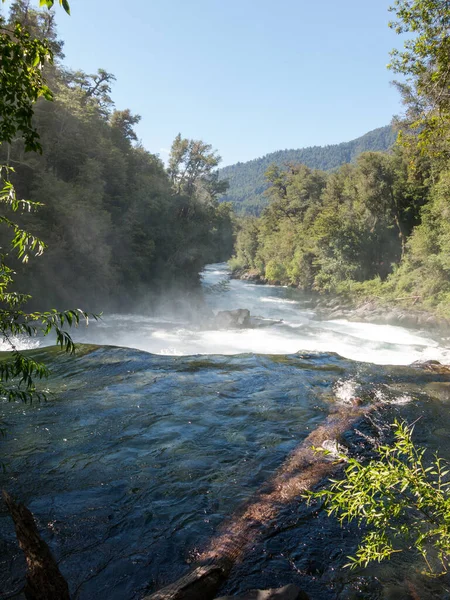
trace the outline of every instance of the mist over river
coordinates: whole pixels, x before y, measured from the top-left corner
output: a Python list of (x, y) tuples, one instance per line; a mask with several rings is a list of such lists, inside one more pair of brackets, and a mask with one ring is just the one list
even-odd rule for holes
[[(87, 329), (81, 326), (74, 334), (74, 340), (82, 342), (123, 346), (164, 355), (224, 354), (228, 355), (244, 353), (288, 354), (300, 351), (334, 352), (346, 358), (378, 364), (406, 365), (418, 360), (423, 361), (433, 359), (446, 363), (450, 362), (450, 351), (449, 340), (434, 339), (430, 333), (410, 330), (401, 327), (351, 322), (340, 320), (325, 321), (317, 319), (308, 297), (295, 289), (280, 286), (258, 285), (248, 282), (229, 279), (229, 271), (226, 264), (216, 264), (207, 266), (202, 275), (206, 304), (213, 312), (240, 308), (249, 309), (252, 317), (261, 317), (256, 328), (219, 330), (208, 324), (208, 317), (203, 307), (197, 305), (188, 299), (179, 298), (179, 311), (173, 309), (173, 298), (168, 298), (170, 309), (165, 308), (162, 301), (159, 316), (129, 315), (104, 315), (99, 323), (91, 323)], [(277, 324), (270, 321), (283, 321)]]
[[(137, 600), (186, 574), (226, 521), (233, 518), (284, 465), (294, 449), (331, 416), (353, 410), (356, 405), (377, 407), (340, 441), (364, 456), (374, 440), (389, 439), (390, 424), (396, 418), (417, 422), (414, 440), (450, 460), (450, 380), (447, 373), (408, 367), (414, 360), (450, 362), (448, 343), (427, 333), (396, 327), (340, 321), (320, 321), (300, 291), (229, 280), (226, 265), (211, 265), (204, 270), (205, 304), (192, 308), (187, 297), (177, 314), (162, 307), (157, 316), (109, 315), (76, 331), (74, 338), (83, 344), (74, 357), (44, 346), (34, 349), (34, 355), (48, 364), (52, 373), (45, 385), (50, 393), (48, 402), (23, 405), (0, 399), (0, 422), (7, 435), (0, 437), (1, 486), (29, 507), (69, 584), (73, 600)], [(450, 599), (449, 578), (430, 579), (424, 575), (421, 559), (410, 553), (397, 554), (392, 561), (353, 571), (344, 568), (361, 535), (355, 526), (341, 527), (318, 507), (308, 507), (296, 496), (260, 527), (220, 593), (224, 594), (296, 583), (315, 600)], [(23, 587), (25, 566), (8, 513), (0, 504), (0, 599), (13, 597)], [(259, 318), (257, 328), (223, 330), (206, 327), (211, 311), (245, 308)]]

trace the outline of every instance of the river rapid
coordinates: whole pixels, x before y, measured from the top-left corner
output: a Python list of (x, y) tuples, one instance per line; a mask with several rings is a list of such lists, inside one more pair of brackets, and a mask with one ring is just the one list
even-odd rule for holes
[[(48, 363), (53, 373), (47, 383), (51, 395), (47, 403), (29, 405), (0, 403), (0, 421), (7, 433), (0, 441), (5, 472), (0, 475), (0, 485), (26, 504), (36, 517), (40, 530), (57, 558), (75, 599), (136, 600), (185, 574), (222, 525), (269, 480), (294, 449), (338, 406), (351, 406), (355, 398), (383, 405), (349, 440), (363, 450), (372, 437), (389, 435), (389, 423), (398, 417), (417, 423), (415, 440), (450, 460), (449, 427), (450, 377), (406, 366), (415, 361), (436, 360), (450, 362), (447, 340), (398, 327), (317, 319), (307, 297), (294, 289), (229, 280), (226, 265), (211, 265), (203, 271), (204, 304), (192, 307), (187, 297), (178, 312), (161, 310), (157, 315), (105, 315), (102, 320), (76, 332), (75, 339), (83, 344), (76, 358), (63, 355), (37, 341), (36, 355)], [(295, 582), (315, 600), (450, 598), (448, 578), (430, 579), (422, 574), (422, 564), (414, 554), (400, 553), (390, 562), (354, 571), (343, 569), (359, 538), (355, 527), (342, 528), (322, 511), (296, 500), (283, 508), (256, 539), (234, 570), (221, 593), (237, 593), (256, 587), (277, 587)], [(0, 600), (22, 588), (25, 566), (17, 546), (12, 524), (3, 506), (0, 510)], [(205, 325), (211, 311), (246, 308), (258, 319), (256, 328), (221, 330)]]
[[(345, 358), (377, 364), (408, 365), (415, 361), (438, 360), (444, 363), (450, 363), (450, 340), (436, 338), (427, 333), (393, 326), (350, 322), (339, 320), (326, 321), (317, 319), (309, 297), (294, 289), (280, 286), (260, 285), (238, 280), (230, 280), (226, 264), (209, 265), (202, 274), (205, 305), (199, 304), (196, 298), (178, 298), (176, 308), (170, 297), (166, 303), (171, 308), (165, 309), (163, 302), (157, 316), (146, 316), (138, 314), (120, 315), (106, 315), (97, 323), (90, 323), (88, 330), (82, 327), (73, 335), (77, 341), (128, 347), (160, 355), (179, 355), (212, 354), (231, 355), (244, 353), (267, 354), (291, 354), (299, 351), (334, 352)], [(214, 312), (240, 308), (249, 309), (252, 317), (259, 317), (256, 328), (219, 330), (208, 324), (209, 310)]]

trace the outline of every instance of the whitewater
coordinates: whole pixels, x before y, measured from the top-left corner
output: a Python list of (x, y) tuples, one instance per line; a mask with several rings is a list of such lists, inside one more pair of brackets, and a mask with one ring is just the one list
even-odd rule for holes
[[(321, 320), (311, 306), (311, 300), (298, 290), (282, 286), (260, 285), (231, 278), (227, 264), (214, 264), (206, 267), (201, 276), (206, 306), (213, 312), (242, 308), (250, 310), (252, 317), (257, 317), (258, 326), (253, 328), (220, 330), (208, 325), (203, 307), (188, 306), (190, 301), (185, 300), (186, 310), (180, 310), (179, 316), (172, 310), (164, 310), (164, 302), (155, 315), (147, 316), (152, 307), (145, 314), (104, 314), (99, 322), (91, 322), (88, 328), (81, 327), (73, 333), (74, 339), (79, 342), (122, 346), (141, 350), (155, 354), (179, 356), (196, 355), (230, 355), (247, 353), (264, 354), (290, 354), (303, 351), (314, 352), (334, 352), (345, 358), (382, 365), (406, 365), (418, 361), (437, 360), (443, 363), (450, 363), (450, 339), (433, 336), (430, 332), (408, 329), (396, 326), (340, 320)], [(49, 340), (27, 340), (23, 343), (29, 348), (53, 343)]]

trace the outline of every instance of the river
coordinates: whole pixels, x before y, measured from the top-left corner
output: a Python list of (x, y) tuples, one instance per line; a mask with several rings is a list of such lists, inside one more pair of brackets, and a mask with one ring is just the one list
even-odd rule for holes
[[(415, 439), (450, 460), (449, 377), (408, 367), (413, 361), (434, 359), (450, 363), (450, 351), (445, 341), (423, 332), (396, 327), (317, 319), (305, 296), (293, 289), (229, 280), (225, 265), (210, 265), (203, 274), (206, 304), (199, 308), (165, 312), (163, 308), (157, 316), (129, 315), (105, 315), (101, 321), (76, 331), (75, 339), (86, 344), (75, 358), (43, 346), (35, 351), (49, 363), (53, 373), (47, 384), (51, 395), (47, 403), (29, 405), (2, 403), (0, 419), (7, 433), (0, 441), (5, 471), (0, 477), (0, 486), (28, 504), (70, 585), (73, 599), (137, 600), (184, 574), (224, 521), (230, 518), (278, 469), (297, 445), (339, 405), (346, 407), (355, 397), (383, 402), (383, 408), (361, 434), (367, 438), (386, 429), (395, 417), (418, 422)], [(342, 568), (355, 548), (358, 533), (354, 527), (341, 528), (331, 519), (297, 501), (285, 506), (265, 534), (256, 540), (227, 581), (223, 593), (237, 593), (253, 587), (274, 587), (296, 582), (315, 600), (349, 599), (444, 598), (450, 588), (448, 579), (429, 579), (421, 574), (421, 562), (414, 556), (400, 554), (387, 563), (352, 572)], [(20, 588), (23, 581), (24, 565), (9, 517), (0, 509), (0, 599)], [(247, 308), (260, 319), (256, 328), (228, 330), (202, 329), (208, 310)]]
[[(445, 345), (450, 340), (438, 340), (426, 333), (393, 326), (350, 322), (338, 320), (326, 321), (317, 319), (314, 310), (310, 308), (310, 299), (296, 289), (278, 286), (258, 285), (238, 280), (230, 280), (226, 264), (209, 265), (202, 274), (206, 305), (213, 311), (247, 308), (253, 317), (262, 317), (258, 322), (261, 326), (249, 329), (220, 330), (203, 326), (206, 319), (202, 306), (198, 307), (187, 299), (185, 303), (179, 301), (178, 310), (160, 310), (158, 316), (126, 315), (106, 315), (97, 323), (91, 323), (88, 329), (81, 328), (74, 336), (77, 341), (101, 344), (111, 344), (163, 355), (221, 354), (226, 355), (245, 353), (272, 354), (289, 354), (299, 351), (334, 352), (345, 358), (377, 364), (407, 365), (417, 360), (423, 361), (432, 359), (450, 363), (450, 348)], [(263, 325), (274, 321), (282, 321), (278, 324)]]

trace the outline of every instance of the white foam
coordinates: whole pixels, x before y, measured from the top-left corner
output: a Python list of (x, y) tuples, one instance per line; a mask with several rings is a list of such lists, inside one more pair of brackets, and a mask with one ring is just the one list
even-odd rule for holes
[(408, 404), (412, 401), (412, 397), (406, 394), (403, 395), (393, 400), (392, 399), (391, 404), (400, 405), (404, 405)]
[(333, 328), (338, 331), (344, 331), (346, 335), (351, 335), (357, 338), (367, 341), (375, 341), (399, 344), (412, 345), (416, 344), (437, 347), (439, 343), (424, 335), (414, 331), (408, 330), (398, 326), (373, 324), (373, 323), (356, 322), (344, 320), (331, 320), (324, 322), (324, 327)]
[(4, 338), (0, 340), (0, 351), (10, 351), (14, 348), (21, 351), (26, 350), (34, 349), (40, 347), (40, 341), (35, 338), (31, 338), (24, 336), (11, 336), (8, 341)]
[(336, 439), (328, 439), (323, 442), (321, 446), (327, 453), (329, 458), (333, 460), (340, 458), (344, 455), (344, 457), (347, 453), (346, 449), (341, 445), (340, 445)]
[(375, 399), (379, 402), (385, 402), (387, 401), (387, 397), (386, 396), (382, 391), (381, 389), (377, 389), (375, 392)]
[(352, 379), (346, 380), (341, 380), (336, 383), (334, 387), (334, 392), (337, 402), (341, 404), (349, 405), (353, 405), (357, 397), (357, 391), (358, 385), (356, 381)]
[(177, 349), (175, 348), (164, 348), (160, 350), (159, 354), (161, 355), (174, 356), (179, 356), (183, 354)]
[[(105, 314), (103, 327), (90, 327), (86, 330), (75, 330), (72, 336), (78, 341), (131, 347), (158, 354), (169, 350), (173, 354), (181, 355), (204, 354), (223, 354), (227, 355), (243, 353), (274, 354), (291, 354), (304, 351), (325, 353), (334, 352), (344, 357), (358, 361), (380, 364), (406, 365), (416, 361), (437, 360), (443, 363), (450, 363), (450, 350), (419, 334), (403, 331), (392, 341), (385, 341), (385, 335), (380, 332), (378, 340), (363, 338), (362, 334), (358, 337), (346, 333), (345, 328), (336, 329), (326, 327), (322, 322), (300, 319), (298, 323), (292, 321), (252, 329), (209, 330), (201, 331), (186, 327), (180, 328), (178, 323), (144, 322), (140, 323), (138, 317), (134, 320), (128, 319), (123, 323), (116, 317), (112, 323)], [(373, 329), (376, 325), (371, 327), (372, 334), (376, 333)], [(415, 342), (408, 345), (407, 340)], [(276, 318), (282, 318), (278, 312)]]
[(269, 302), (281, 304), (288, 304), (299, 305), (300, 303), (299, 301), (293, 300), (274, 297), (265, 297), (261, 298), (260, 299), (261, 302)]
[[(200, 307), (194, 326), (177, 314), (167, 315), (163, 306), (161, 315), (150, 317), (136, 314), (128, 315), (104, 315), (101, 322), (73, 331), (74, 338), (78, 341), (126, 346), (154, 353), (175, 355), (256, 353), (261, 354), (291, 354), (303, 351), (325, 353), (333, 352), (353, 360), (378, 364), (406, 365), (416, 361), (437, 360), (443, 363), (450, 363), (450, 348), (444, 343), (439, 343), (428, 334), (395, 326), (353, 322), (342, 320), (321, 321), (314, 319), (314, 312), (311, 308), (303, 309), (304, 295), (292, 288), (284, 289), (278, 286), (264, 286), (231, 279), (228, 291), (207, 296), (206, 300), (211, 311), (248, 308), (251, 314), (270, 321), (283, 321), (252, 329), (198, 330), (204, 316)], [(226, 265), (213, 265), (206, 268), (202, 275), (205, 286), (210, 285), (228, 273)]]

